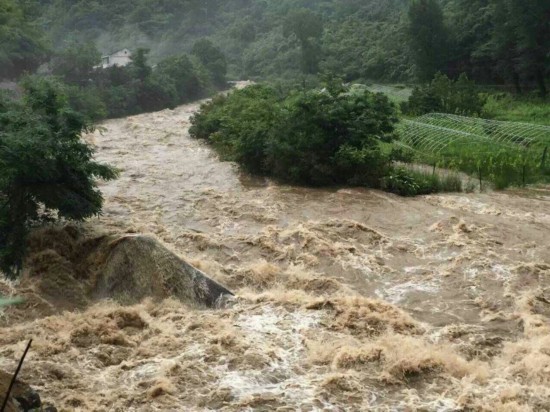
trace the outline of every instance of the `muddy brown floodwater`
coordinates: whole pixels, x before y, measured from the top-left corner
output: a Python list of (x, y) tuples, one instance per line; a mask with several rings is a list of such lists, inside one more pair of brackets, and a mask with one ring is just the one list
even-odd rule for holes
[(233, 306), (216, 311), (192, 309), (174, 300), (124, 307), (112, 302), (100, 302), (83, 311), (12, 323), (0, 330), (0, 368), (13, 368), (28, 336), (36, 339), (23, 376), (62, 410), (127, 411), (470, 411), (538, 411), (550, 409), (550, 187), (494, 193), (438, 195), (407, 199), (367, 189), (314, 189), (285, 186), (241, 174), (235, 165), (221, 162), (209, 147), (188, 137), (190, 119), (200, 106), (193, 104), (170, 110), (104, 122), (102, 131), (87, 137), (97, 148), (99, 160), (115, 165), (123, 171), (119, 180), (100, 185), (106, 199), (104, 216), (89, 223), (110, 231), (150, 234), (238, 294)]

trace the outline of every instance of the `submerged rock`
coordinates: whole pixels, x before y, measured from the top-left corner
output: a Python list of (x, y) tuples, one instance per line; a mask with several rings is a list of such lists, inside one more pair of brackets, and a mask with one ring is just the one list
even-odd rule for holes
[(43, 317), (64, 311), (82, 310), (100, 299), (111, 299), (127, 305), (141, 302), (144, 298), (163, 299), (174, 297), (192, 307), (220, 307), (233, 295), (228, 289), (216, 282), (169, 250), (157, 240), (152, 237), (140, 235), (118, 235), (101, 233), (71, 226), (60, 228), (48, 228), (37, 231), (30, 236), (28, 257), (17, 294), (26, 300), (23, 304), (8, 308), (10, 322)]
[(211, 279), (205, 274), (180, 258), (151, 237), (137, 235), (121, 237), (110, 244), (110, 251), (102, 268), (100, 277), (94, 289), (94, 297), (99, 298), (113, 298), (125, 304), (137, 303), (146, 297), (175, 297), (189, 304), (216, 307), (222, 304), (227, 297), (232, 296), (231, 292)]
[[(47, 404), (43, 405), (39, 394), (31, 387), (27, 384), (18, 380), (17, 380), (11, 391), (9, 399), (4, 412), (22, 412), (39, 411), (56, 412), (57, 410), (54, 406)], [(5, 397), (13, 375), (0, 371), (0, 405), (4, 402)]]

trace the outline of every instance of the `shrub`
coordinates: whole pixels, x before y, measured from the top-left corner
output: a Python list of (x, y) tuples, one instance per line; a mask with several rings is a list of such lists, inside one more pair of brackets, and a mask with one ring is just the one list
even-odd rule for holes
[(462, 191), (462, 181), (458, 176), (454, 175), (439, 176), (437, 173), (432, 173), (428, 172), (411, 170), (403, 167), (395, 167), (388, 175), (382, 179), (382, 188), (387, 191), (403, 196), (411, 196), (424, 195), (441, 192), (458, 192)]
[(66, 91), (69, 101), (70, 106), (76, 111), (85, 115), (90, 122), (97, 121), (105, 118), (108, 112), (104, 101), (100, 91), (97, 87), (92, 86), (88, 87), (71, 86), (67, 86)]
[(179, 102), (186, 102), (203, 96), (203, 90), (205, 86), (202, 80), (199, 76), (191, 60), (185, 55), (179, 55), (170, 57), (162, 61), (157, 65), (156, 72), (165, 77), (172, 79)]
[(388, 162), (380, 150), (379, 143), (393, 139), (393, 127), (395, 120), (393, 106), (383, 94), (374, 94), (363, 88), (352, 88), (345, 90), (314, 90), (306, 92), (296, 92), (290, 95), (281, 106), (281, 115), (266, 149), (266, 166), (274, 176), (295, 183), (303, 183), (317, 185), (341, 184), (362, 181), (368, 182), (369, 186), (377, 186), (377, 182), (384, 173), (384, 169)]
[(384, 95), (372, 93), (362, 87), (330, 87), (320, 90), (293, 92), (282, 98), (271, 88), (264, 86), (254, 86), (232, 93), (226, 97), (220, 97), (204, 105), (192, 121), (191, 136), (204, 139), (213, 144), (225, 159), (237, 161), (249, 171), (273, 176), (287, 182), (315, 185), (327, 185), (348, 183), (378, 187), (390, 164), (390, 156), (381, 150), (381, 143), (393, 140), (393, 128), (396, 121), (394, 107)]
[(103, 89), (102, 93), (103, 99), (107, 108), (107, 116), (110, 118), (116, 118), (138, 113), (139, 111), (137, 100), (137, 89), (134, 87), (130, 87), (123, 85), (113, 86)]
[(173, 79), (156, 71), (143, 80), (136, 82), (137, 94), (137, 110), (140, 112), (149, 112), (161, 110), (168, 108), (174, 108), (179, 101), (175, 83)]
[(390, 173), (382, 179), (382, 188), (387, 191), (393, 193), (397, 194), (401, 196), (414, 196), (419, 193), (420, 187), (412, 175), (412, 172), (403, 168), (396, 168)]
[(18, 273), (23, 261), (27, 234), (30, 226), (40, 221), (61, 218), (81, 220), (100, 213), (103, 201), (102, 196), (95, 183), (95, 178), (114, 179), (117, 173), (110, 167), (93, 161), (93, 149), (80, 139), (81, 132), (92, 130), (84, 116), (72, 109), (60, 85), (49, 79), (28, 78), (24, 83), (24, 101), (4, 100), (0, 105), (0, 171), (0, 268), (8, 274), (13, 275)]
[(403, 113), (410, 115), (419, 115), (436, 112), (457, 114), (464, 115), (481, 115), (486, 99), (479, 94), (476, 88), (475, 82), (469, 80), (464, 72), (456, 81), (452, 81), (445, 75), (438, 73), (431, 82), (427, 86), (420, 88), (418, 87), (414, 89), (408, 101), (401, 104), (401, 109)]
[(205, 139), (215, 146), (224, 160), (236, 161), (248, 171), (261, 174), (265, 173), (265, 153), (267, 142), (274, 126), (277, 113), (275, 107), (278, 101), (278, 97), (273, 89), (267, 86), (255, 85), (241, 90), (235, 91), (227, 96), (219, 96), (202, 106), (200, 112), (193, 117), (190, 133), (193, 137)]

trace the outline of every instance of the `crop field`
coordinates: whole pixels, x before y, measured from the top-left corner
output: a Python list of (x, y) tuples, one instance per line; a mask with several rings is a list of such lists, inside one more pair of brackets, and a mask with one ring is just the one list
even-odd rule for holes
[(459, 171), (478, 177), (480, 182), (489, 180), (498, 190), (510, 186), (518, 186), (550, 180), (550, 170), (549, 150), (550, 142), (550, 127), (526, 123), (497, 121), (439, 113), (431, 113), (412, 120), (402, 120), (399, 126), (399, 144), (413, 151), (417, 162)]

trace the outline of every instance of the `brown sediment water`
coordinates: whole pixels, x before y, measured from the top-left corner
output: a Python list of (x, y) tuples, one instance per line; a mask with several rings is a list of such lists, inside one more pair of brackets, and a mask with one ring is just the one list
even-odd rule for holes
[[(118, 180), (100, 185), (106, 199), (104, 216), (89, 223), (111, 232), (149, 234), (235, 292), (235, 304), (223, 310), (193, 310), (174, 299), (123, 306), (113, 302), (99, 302), (79, 311), (26, 320), (10, 320), (10, 312), (5, 310), (0, 335), (0, 368), (11, 370), (30, 335), (35, 341), (22, 376), (62, 410), (127, 411), (273, 411), (417, 410), (436, 411), (537, 411), (550, 409), (550, 188), (544, 187), (496, 193), (437, 195), (408, 199), (365, 189), (313, 189), (287, 186), (241, 174), (235, 165), (221, 162), (208, 146), (189, 137), (190, 118), (200, 105), (194, 103), (171, 110), (107, 121), (102, 130), (86, 137), (97, 147), (98, 159), (115, 165), (123, 172)], [(1, 290), (17, 293), (18, 285), (4, 283)]]

